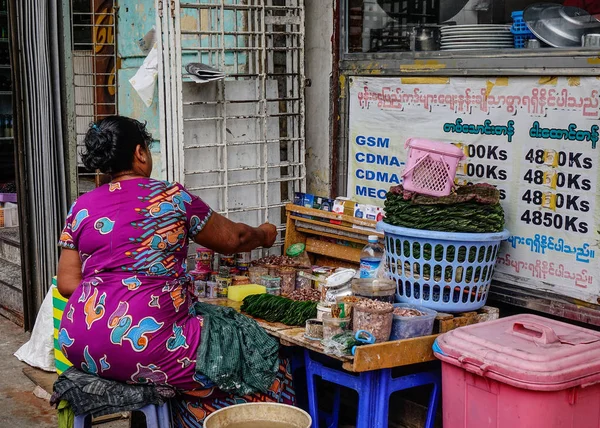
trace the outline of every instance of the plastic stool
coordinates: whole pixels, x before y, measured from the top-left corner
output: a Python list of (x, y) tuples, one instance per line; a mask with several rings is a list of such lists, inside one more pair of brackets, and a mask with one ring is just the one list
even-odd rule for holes
[(403, 376), (396, 378), (392, 378), (391, 369), (383, 369), (378, 371), (377, 382), (378, 391), (375, 398), (375, 416), (374, 418), (376, 427), (388, 427), (389, 405), (389, 401), (391, 394), (397, 391), (413, 388), (426, 385), (433, 385), (433, 389), (430, 396), (426, 422), (423, 428), (433, 428), (435, 423), (436, 413), (440, 401), (441, 389), (441, 379), (438, 371), (432, 371), (416, 373)]
[[(170, 409), (167, 401), (161, 405), (148, 405), (134, 411), (137, 411), (144, 413), (146, 420), (146, 424), (147, 428), (170, 428), (171, 424)], [(92, 419), (90, 414), (75, 416), (73, 428), (92, 428), (91, 419)]]
[[(355, 375), (352, 375), (343, 371), (330, 368), (316, 361), (311, 358), (308, 350), (304, 350), (306, 372), (307, 378), (308, 401), (309, 413), (313, 421), (312, 428), (319, 428), (319, 415), (314, 377), (318, 376), (325, 380), (335, 384), (353, 389), (358, 393), (359, 399), (357, 421), (357, 428), (371, 428), (372, 416), (371, 407), (374, 382), (374, 372), (366, 372)], [(333, 423), (337, 423), (337, 415), (339, 411), (339, 394), (336, 393), (334, 409)]]

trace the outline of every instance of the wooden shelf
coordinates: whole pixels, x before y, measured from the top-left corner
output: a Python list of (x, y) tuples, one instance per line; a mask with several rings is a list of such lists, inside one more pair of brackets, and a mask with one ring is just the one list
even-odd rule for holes
[[(302, 243), (306, 245), (306, 250), (313, 263), (336, 267), (343, 266), (356, 268), (360, 261), (361, 248), (349, 245), (341, 245), (339, 241), (356, 244), (361, 247), (367, 244), (368, 235), (376, 235), (383, 238), (383, 234), (375, 230), (377, 222), (373, 220), (362, 219), (340, 214), (289, 204), (286, 205), (287, 219), (285, 246), (285, 251), (291, 244)], [(332, 242), (318, 238), (328, 238), (336, 241)], [(343, 224), (331, 224), (331, 220)]]

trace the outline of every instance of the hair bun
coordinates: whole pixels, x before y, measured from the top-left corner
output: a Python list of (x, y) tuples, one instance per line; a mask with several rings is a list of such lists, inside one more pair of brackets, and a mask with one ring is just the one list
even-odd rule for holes
[(138, 146), (147, 150), (152, 139), (151, 135), (146, 130), (145, 125), (134, 119), (122, 116), (109, 116), (91, 125), (85, 136), (84, 143), (86, 148), (82, 151), (81, 156), (84, 166), (91, 171), (99, 170), (103, 173), (113, 175), (120, 172), (132, 170), (135, 152)]
[(111, 167), (114, 163), (116, 152), (116, 142), (113, 137), (112, 132), (102, 129), (94, 123), (87, 132), (85, 138), (85, 144), (86, 152), (82, 154), (82, 160), (85, 167), (89, 170), (99, 170), (104, 173), (109, 174), (113, 172)]

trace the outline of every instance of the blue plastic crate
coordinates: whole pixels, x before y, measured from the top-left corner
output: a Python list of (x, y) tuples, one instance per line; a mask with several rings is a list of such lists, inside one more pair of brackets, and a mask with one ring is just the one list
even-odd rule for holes
[(511, 28), (511, 32), (514, 37), (514, 44), (517, 49), (523, 48), (526, 46), (527, 40), (536, 38), (534, 34), (531, 32), (523, 19), (523, 11), (514, 11), (511, 15), (513, 20), (513, 24)]
[(501, 241), (507, 239), (510, 233), (506, 230), (498, 233), (454, 233), (396, 227), (379, 221), (377, 229), (384, 232), (385, 250), (391, 277), (396, 281), (398, 298), (400, 302), (419, 305), (441, 312), (461, 312), (477, 310), (485, 305), (487, 298)]

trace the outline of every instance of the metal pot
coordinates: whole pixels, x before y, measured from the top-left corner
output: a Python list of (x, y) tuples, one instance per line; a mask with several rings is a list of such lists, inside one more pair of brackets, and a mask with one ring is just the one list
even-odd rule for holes
[(413, 28), (414, 50), (417, 51), (435, 51), (439, 50), (440, 40), (440, 28), (437, 26), (424, 26), (416, 26)]
[(593, 33), (595, 34), (587, 34), (582, 36), (582, 46), (586, 48), (593, 48), (600, 49), (600, 34)]

